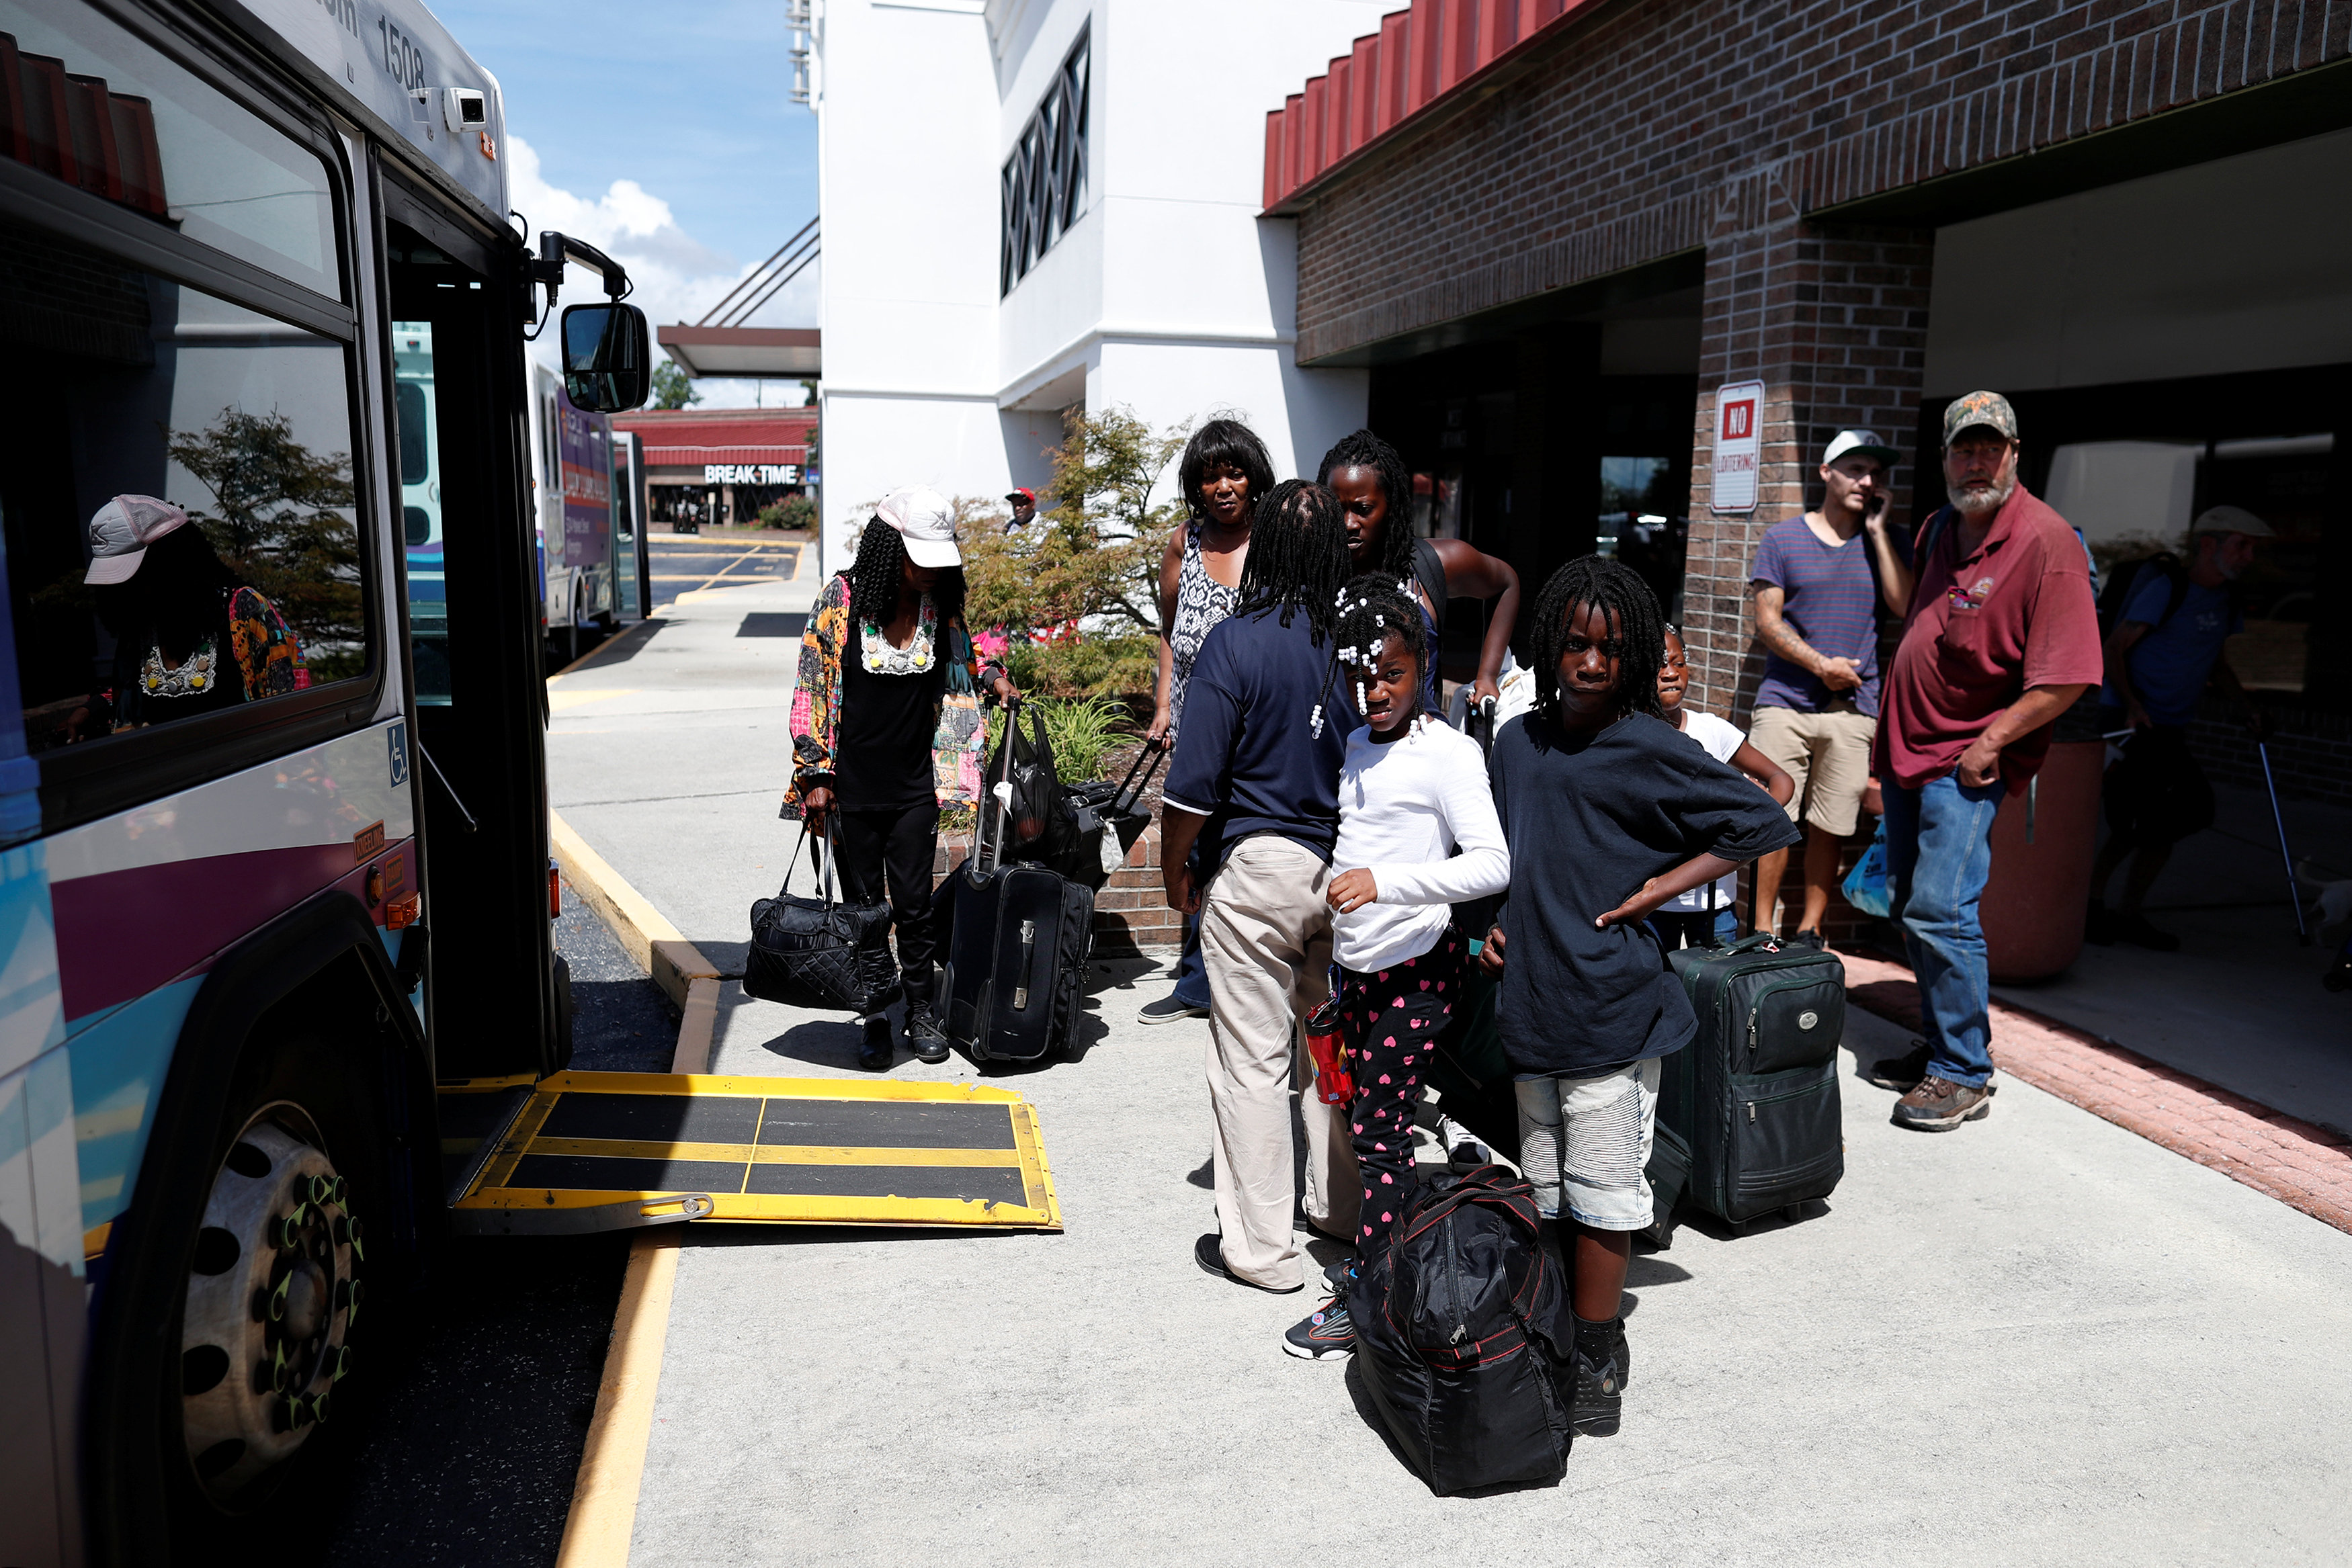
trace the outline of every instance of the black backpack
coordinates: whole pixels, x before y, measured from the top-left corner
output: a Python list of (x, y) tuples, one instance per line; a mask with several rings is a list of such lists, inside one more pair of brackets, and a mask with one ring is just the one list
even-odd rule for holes
[(1530, 1186), (1503, 1166), (1486, 1166), (1461, 1176), (1441, 1172), (1425, 1177), (1407, 1200), (1384, 1249), (1366, 1261), (1347, 1302), (1357, 1338), (1357, 1364), (1366, 1387), (1406, 1455), (1439, 1496), (1504, 1483), (1556, 1482), (1563, 1476), (1571, 1437), (1573, 1365), (1563, 1271), (1539, 1243), (1539, 1218)]
[(2178, 556), (2168, 551), (2158, 551), (2138, 559), (2116, 563), (2097, 600), (2098, 622), (2103, 637), (2112, 633), (2147, 571), (2163, 572), (2170, 586), (2167, 605), (2152, 630), (2165, 625), (2183, 605), (2189, 585), (2187, 569)]

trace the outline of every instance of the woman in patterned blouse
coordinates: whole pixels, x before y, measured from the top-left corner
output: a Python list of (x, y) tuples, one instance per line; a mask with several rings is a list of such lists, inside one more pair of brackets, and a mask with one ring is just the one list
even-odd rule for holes
[[(783, 809), (820, 832), (831, 816), (844, 894), (856, 903), (889, 903), (905, 997), (907, 1045), (925, 1062), (945, 1061), (948, 1044), (932, 1014), (934, 938), (930, 921), (931, 875), (941, 810), (975, 803), (986, 733), (978, 698), (982, 688), (1009, 702), (1018, 695), (1000, 669), (978, 664), (962, 612), (964, 583), (950, 505), (937, 492), (917, 486), (891, 494), (865, 528), (852, 567), (828, 580), (804, 633), (791, 716), (795, 762)], [(883, 1071), (895, 1062), (895, 1047), (887, 1013), (866, 1018), (858, 1065)]]

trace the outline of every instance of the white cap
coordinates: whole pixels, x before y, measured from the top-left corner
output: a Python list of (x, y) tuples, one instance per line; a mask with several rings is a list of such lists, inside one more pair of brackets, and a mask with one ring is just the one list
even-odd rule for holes
[(908, 559), (919, 568), (936, 569), (961, 566), (961, 554), (955, 541), (953, 510), (948, 499), (929, 486), (912, 486), (895, 491), (882, 501), (876, 511), (878, 517), (901, 534)]
[(147, 547), (189, 522), (187, 513), (163, 500), (139, 495), (116, 496), (95, 513), (88, 528), (92, 559), (84, 578), (87, 584), (117, 584), (130, 580), (140, 568)]
[(1828, 444), (1820, 462), (1823, 467), (1832, 465), (1844, 455), (1855, 454), (1876, 457), (1891, 469), (1900, 462), (1900, 454), (1882, 440), (1876, 432), (1861, 429), (1842, 430)]
[(2204, 534), (2238, 534), (2257, 539), (2276, 538), (2275, 533), (2266, 523), (2251, 512), (2232, 505), (2221, 505), (2208, 509), (2194, 519), (2189, 531), (2190, 539)]

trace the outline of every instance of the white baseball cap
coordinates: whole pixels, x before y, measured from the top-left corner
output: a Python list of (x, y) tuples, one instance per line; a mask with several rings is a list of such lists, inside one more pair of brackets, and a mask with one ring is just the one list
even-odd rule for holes
[(1900, 462), (1900, 454), (1881, 439), (1876, 432), (1861, 429), (1847, 429), (1838, 433), (1828, 444), (1821, 460), (1822, 466), (1828, 466), (1845, 455), (1855, 454), (1876, 457), (1891, 469)]
[(955, 541), (953, 510), (948, 499), (931, 487), (912, 485), (891, 493), (877, 507), (877, 517), (901, 534), (908, 558), (918, 568), (939, 569), (961, 566), (961, 554)]
[(2191, 524), (2189, 534), (2191, 540), (2202, 534), (2238, 534), (2259, 539), (2276, 538), (2274, 530), (2252, 513), (2236, 506), (2220, 505), (2210, 508), (2199, 515)]
[(142, 495), (122, 495), (113, 497), (94, 514), (88, 528), (92, 558), (85, 576), (86, 584), (114, 584), (129, 580), (140, 568), (148, 546), (190, 522), (187, 513), (167, 502)]

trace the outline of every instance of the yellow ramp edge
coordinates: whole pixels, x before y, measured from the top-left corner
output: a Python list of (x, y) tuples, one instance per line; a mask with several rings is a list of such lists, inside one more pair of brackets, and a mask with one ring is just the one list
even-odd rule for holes
[[(538, 1083), (456, 1207), (459, 1211), (554, 1212), (698, 1194), (713, 1200), (709, 1219), (739, 1223), (1062, 1229), (1058, 1202), (1034, 1108), (1015, 1091), (975, 1083), (582, 1071), (556, 1074)], [(782, 1126), (823, 1128), (828, 1106), (863, 1138), (785, 1141)], [(1001, 1108), (1002, 1124), (987, 1116), (925, 1119), (925, 1107)], [(731, 1128), (733, 1136), (708, 1136), (713, 1127)]]

